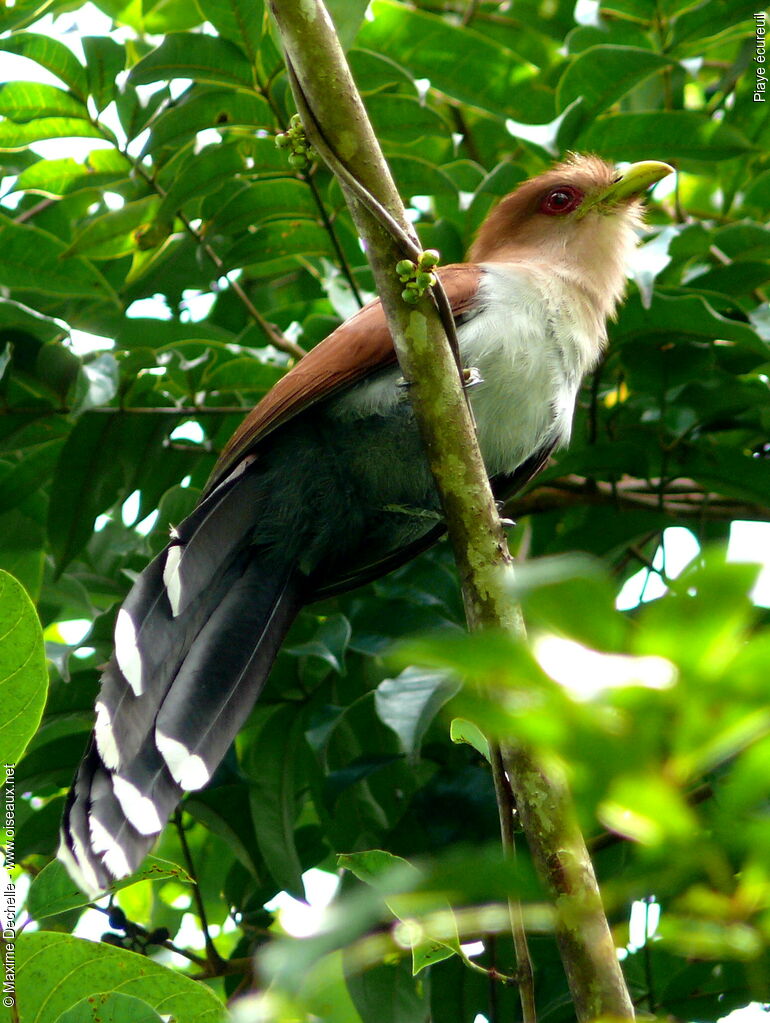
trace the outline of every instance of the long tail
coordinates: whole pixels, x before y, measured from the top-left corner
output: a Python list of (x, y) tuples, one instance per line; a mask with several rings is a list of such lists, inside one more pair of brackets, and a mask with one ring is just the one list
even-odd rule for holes
[(283, 639), (303, 602), (301, 577), (292, 560), (251, 544), (255, 515), (264, 492), (258, 471), (235, 472), (172, 533), (172, 543), (142, 573), (119, 611), (115, 629), (115, 651), (102, 676), (94, 734), (70, 791), (63, 818), (59, 856), (78, 885), (93, 896), (138, 867), (184, 792), (205, 786), (246, 718), (263, 685)]

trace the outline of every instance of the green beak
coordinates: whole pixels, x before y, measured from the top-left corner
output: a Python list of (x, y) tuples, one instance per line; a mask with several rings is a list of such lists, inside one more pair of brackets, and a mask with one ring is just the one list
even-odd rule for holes
[(645, 161), (630, 165), (602, 196), (602, 201), (614, 202), (640, 195), (651, 186), (674, 171), (672, 167), (665, 163), (654, 161)]
[(674, 171), (672, 167), (666, 163), (655, 161), (645, 161), (631, 164), (606, 190), (587, 200), (583, 207), (578, 211), (581, 216), (590, 209), (598, 205), (611, 207), (619, 203), (640, 195), (653, 185)]

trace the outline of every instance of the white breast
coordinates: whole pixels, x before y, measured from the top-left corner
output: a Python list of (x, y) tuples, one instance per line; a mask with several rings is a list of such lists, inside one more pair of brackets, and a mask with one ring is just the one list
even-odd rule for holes
[(486, 264), (479, 294), (480, 313), (461, 326), (458, 332), (465, 363), (478, 368), (484, 381), (470, 391), (482, 453), (490, 475), (512, 472), (521, 462), (552, 441), (562, 445), (569, 440), (575, 400), (583, 376), (599, 351), (598, 339), (588, 336), (589, 327), (581, 313), (582, 301), (571, 301), (570, 289), (551, 276), (543, 277), (510, 265)]
[[(478, 293), (478, 311), (458, 326), (458, 337), (465, 365), (477, 368), (483, 380), (469, 390), (481, 448), (488, 474), (512, 473), (523, 461), (553, 441), (561, 445), (569, 440), (575, 400), (582, 378), (600, 352), (600, 340), (591, 335), (590, 318), (583, 315), (583, 298), (551, 273), (540, 273), (511, 264), (483, 264), (485, 271)], [(393, 403), (406, 397), (395, 384), (401, 372), (391, 368), (372, 377), (335, 400), (335, 414), (347, 419), (386, 414)]]

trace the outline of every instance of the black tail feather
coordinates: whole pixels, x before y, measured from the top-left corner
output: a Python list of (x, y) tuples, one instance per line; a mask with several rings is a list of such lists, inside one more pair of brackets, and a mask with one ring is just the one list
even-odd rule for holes
[[(248, 543), (260, 508), (258, 475), (253, 469), (228, 478), (175, 532), (171, 543), (140, 576), (117, 615), (115, 653), (103, 673), (94, 737), (79, 769), (65, 809), (59, 855), (75, 881), (92, 896), (138, 867), (185, 790), (205, 785), (249, 713), (263, 685), (282, 640), (302, 604), (300, 576), (292, 564)], [(172, 575), (176, 594), (170, 601), (167, 582)]]
[(142, 835), (128, 823), (114, 794), (110, 772), (103, 766), (93, 741), (79, 769), (65, 808), (58, 855), (79, 887), (91, 897), (96, 897), (117, 878), (131, 872), (142, 861), (157, 837)]
[(280, 574), (256, 559), (247, 569), (211, 617), (191, 648), (166, 696), (157, 718), (155, 738), (176, 782), (186, 790), (199, 788), (207, 782), (243, 723), (260, 692), (279, 647), (302, 603), (298, 579), (294, 572)]

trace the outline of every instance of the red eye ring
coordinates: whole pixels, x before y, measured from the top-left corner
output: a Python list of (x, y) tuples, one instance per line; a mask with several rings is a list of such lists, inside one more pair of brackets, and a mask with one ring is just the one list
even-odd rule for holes
[(554, 216), (563, 215), (571, 212), (577, 208), (583, 200), (584, 196), (581, 190), (571, 185), (558, 185), (549, 190), (540, 202), (539, 210), (544, 214)]

